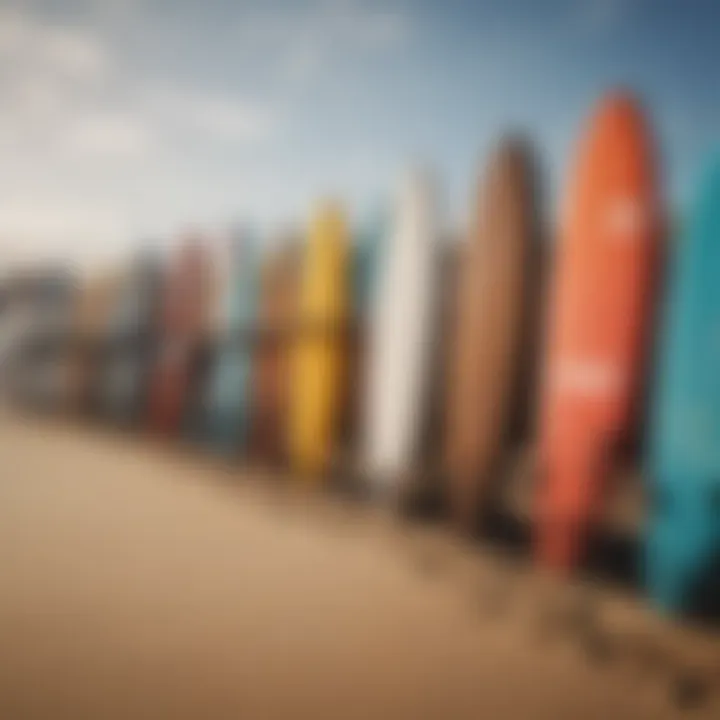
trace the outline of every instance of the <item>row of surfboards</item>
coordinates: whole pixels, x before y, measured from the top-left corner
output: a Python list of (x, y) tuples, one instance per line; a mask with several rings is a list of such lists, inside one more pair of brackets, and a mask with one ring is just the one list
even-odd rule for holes
[[(352, 241), (343, 207), (329, 202), (314, 213), (305, 243), (286, 244), (268, 257), (246, 232), (213, 265), (201, 242), (190, 238), (162, 268), (154, 255), (141, 255), (123, 275), (95, 282), (74, 297), (71, 325), (75, 338), (104, 334), (103, 347), (76, 341), (63, 357), (64, 405), (100, 408), (110, 415), (167, 435), (185, 433), (217, 449), (275, 463), (284, 458), (299, 477), (318, 483), (346, 452), (374, 495), (393, 496), (431, 461), (439, 466), (451, 519), (461, 531), (471, 531), (493, 500), (511, 444), (530, 437), (537, 446), (535, 548), (538, 564), (562, 573), (577, 568), (610, 492), (614, 469), (623, 453), (642, 446), (646, 504), (642, 565), (649, 594), (665, 610), (684, 613), (717, 589), (720, 561), (720, 158), (710, 161), (678, 236), (669, 244), (656, 152), (645, 112), (631, 94), (616, 91), (600, 99), (581, 136), (564, 189), (556, 238), (543, 231), (536, 161), (530, 145), (517, 137), (501, 140), (479, 184), (467, 236), (450, 266), (440, 224), (438, 186), (429, 171), (413, 171), (403, 182), (393, 212)], [(214, 337), (213, 353), (204, 352), (206, 336)], [(59, 309), (57, 286), (49, 303)]]

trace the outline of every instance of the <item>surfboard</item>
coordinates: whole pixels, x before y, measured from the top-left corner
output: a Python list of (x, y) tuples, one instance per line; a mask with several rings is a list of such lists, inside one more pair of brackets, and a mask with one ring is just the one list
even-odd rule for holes
[(447, 385), (445, 467), (449, 503), (455, 522), (465, 530), (472, 530), (480, 512), (486, 507), (498, 480), (498, 473), (511, 439), (514, 406), (522, 386), (522, 376), (533, 369), (522, 362), (524, 335), (533, 331), (528, 321), (538, 304), (539, 236), (534, 163), (529, 146), (519, 138), (506, 138), (499, 144), (479, 185), (467, 240), (460, 248), (451, 356), (448, 362), (449, 375)]
[(72, 350), (71, 372), (71, 404), (74, 411), (82, 415), (95, 414), (100, 407), (103, 372), (107, 355), (106, 341), (109, 315), (117, 297), (122, 276), (114, 271), (104, 271), (101, 273), (87, 278), (79, 292), (73, 319), (73, 331), (75, 338)]
[(659, 247), (659, 206), (656, 162), (653, 144), (645, 116), (637, 101), (627, 93), (615, 92), (603, 97), (591, 118), (579, 146), (568, 182), (556, 251), (539, 423), (537, 525), (536, 551), (540, 564), (558, 571), (569, 571), (582, 560), (591, 528), (603, 506), (608, 478), (627, 439), (632, 435), (640, 401), (647, 345), (653, 320), (652, 303)]
[(349, 233), (343, 209), (335, 203), (326, 203), (317, 210), (311, 222), (303, 258), (299, 292), (299, 318), (292, 350), (289, 420), (289, 454), (291, 465), (298, 474), (310, 482), (320, 482), (321, 477), (329, 470), (334, 459), (342, 415), (343, 383), (345, 379), (346, 340), (349, 298)]
[(435, 310), (440, 272), (438, 253), (438, 215), (436, 187), (430, 174), (422, 171), (408, 173), (400, 189), (392, 228), (384, 251), (372, 313), (367, 362), (366, 403), (363, 426), (363, 470), (372, 491), (382, 494), (398, 492), (405, 473), (412, 470), (417, 460), (426, 413), (429, 407), (433, 348), (437, 327)]
[(22, 274), (16, 272), (3, 276), (2, 300), (0, 304), (0, 402), (15, 404), (22, 403), (19, 381), (24, 367), (24, 352), (29, 334), (32, 330), (32, 301), (28, 298), (30, 281)]
[(283, 240), (281, 245), (270, 254), (263, 266), (258, 313), (258, 336), (253, 359), (251, 391), (253, 411), (250, 450), (252, 458), (257, 461), (277, 465), (287, 460), (287, 437), (290, 361), (292, 344), (290, 331), (294, 327), (297, 308), (299, 277), (299, 249), (295, 239)]
[(207, 401), (206, 434), (212, 447), (225, 453), (244, 452), (247, 446), (252, 408), (251, 404), (250, 385), (256, 320), (258, 287), (257, 251), (250, 236), (245, 231), (237, 233), (231, 242), (229, 256), (230, 277), (220, 298), (222, 317), (219, 324), (218, 348), (212, 366)]
[(646, 582), (651, 596), (658, 606), (670, 612), (698, 613), (717, 612), (720, 608), (720, 387), (718, 331), (720, 322), (720, 154), (716, 154), (703, 175), (687, 222), (677, 240), (665, 306), (648, 445), (647, 472), (648, 511), (645, 563)]
[(184, 407), (179, 433), (192, 443), (205, 448), (212, 444), (212, 436), (210, 424), (211, 414), (211, 400), (216, 365), (224, 347), (228, 322), (228, 304), (226, 300), (232, 284), (234, 268), (231, 243), (220, 241), (209, 241), (205, 247), (207, 294), (205, 300), (206, 310), (198, 332), (198, 339), (194, 346), (186, 383), (187, 389), (183, 403)]
[(151, 431), (164, 436), (178, 435), (185, 419), (186, 404), (206, 320), (208, 296), (208, 269), (205, 251), (198, 238), (191, 238), (182, 245), (167, 272), (162, 301), (160, 340), (158, 355), (151, 382), (148, 411), (148, 425)]
[(343, 475), (349, 479), (357, 468), (358, 454), (361, 450), (361, 436), (363, 405), (366, 391), (368, 336), (371, 320), (374, 295), (376, 291), (378, 270), (382, 253), (383, 240), (386, 234), (386, 219), (383, 214), (377, 213), (367, 218), (355, 235), (355, 241), (351, 250), (351, 301), (347, 359), (347, 381), (344, 385), (348, 397), (343, 403), (345, 414), (342, 424), (341, 441), (343, 459), (346, 465)]
[(32, 292), (33, 298), (30, 326), (26, 347), (28, 352), (23, 362), (24, 367), (22, 371), (23, 401), (28, 407), (45, 412), (56, 412), (67, 408), (70, 397), (70, 353), (68, 347), (69, 334), (72, 325), (73, 309), (76, 298), (76, 284), (74, 276), (64, 268), (50, 268), (39, 273), (34, 279)]
[(352, 313), (362, 323), (367, 321), (372, 312), (374, 295), (377, 289), (378, 279), (378, 269), (382, 260), (383, 240), (387, 234), (386, 228), (387, 220), (384, 213), (376, 213), (363, 224), (358, 232), (352, 254)]
[(105, 414), (111, 419), (124, 425), (134, 425), (143, 413), (157, 330), (161, 283), (161, 270), (159, 260), (150, 249), (138, 253), (132, 260), (122, 283), (110, 318), (108, 357), (103, 380), (103, 404)]

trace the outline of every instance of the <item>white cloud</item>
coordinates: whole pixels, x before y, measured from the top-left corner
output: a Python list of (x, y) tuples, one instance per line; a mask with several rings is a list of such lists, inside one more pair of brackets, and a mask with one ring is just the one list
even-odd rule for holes
[(127, 240), (126, 220), (120, 210), (98, 197), (82, 197), (61, 192), (49, 194), (36, 193), (29, 195), (20, 193), (4, 198), (0, 218), (0, 242), (6, 262), (20, 263), (31, 262), (39, 257), (50, 257), (74, 262), (93, 263), (113, 255)]
[(278, 127), (278, 117), (269, 105), (254, 101), (229, 96), (211, 95), (192, 87), (171, 87), (167, 85), (163, 87), (152, 86), (148, 89), (146, 105), (146, 111), (158, 127), (176, 128), (184, 135), (194, 135), (199, 143), (207, 142), (208, 139), (243, 144), (252, 143), (269, 138)]
[(21, 74), (41, 71), (56, 77), (64, 76), (74, 81), (95, 81), (101, 78), (106, 69), (107, 57), (102, 43), (89, 31), (76, 28), (59, 26), (39, 21), (31, 15), (24, 14), (16, 9), (5, 8), (0, 10), (0, 59), (12, 62), (12, 72)]
[(278, 58), (280, 71), (292, 86), (305, 84), (318, 78), (328, 71), (337, 70), (338, 63), (361, 60), (374, 54), (395, 51), (403, 47), (412, 34), (413, 26), (409, 15), (397, 9), (371, 8), (357, 0), (322, 0), (277, 13), (255, 13), (242, 18), (238, 26), (238, 41), (251, 52), (270, 58)]
[(104, 158), (113, 157), (146, 156), (151, 148), (151, 137), (149, 129), (138, 117), (131, 114), (113, 113), (108, 112), (88, 115), (80, 118), (74, 125), (67, 139), (67, 148), (80, 154)]
[(26, 196), (11, 196), (3, 199), (2, 218), (2, 232), (30, 239), (39, 238), (55, 232), (68, 235), (93, 233), (105, 227), (108, 221), (116, 219), (112, 212), (94, 202), (85, 204), (66, 196), (56, 195), (49, 197), (38, 196), (31, 199)]
[(210, 147), (245, 147), (270, 137), (277, 127), (277, 116), (264, 104), (229, 95), (210, 94), (197, 84), (178, 85), (170, 77), (165, 85), (132, 75), (111, 56), (100, 34), (88, 28), (58, 27), (32, 14), (0, 9), (0, 94), (3, 98), (3, 111), (0, 115), (0, 145), (4, 160), (0, 167), (0, 245), (4, 262), (51, 255), (86, 260), (116, 252), (151, 226), (172, 232), (177, 221), (207, 212), (213, 205), (217, 182), (208, 174), (201, 180), (205, 193), (198, 186), (198, 171), (187, 158), (189, 147), (198, 158)]
[(23, 259), (46, 255), (88, 257), (97, 254), (97, 249), (123, 232), (123, 218), (111, 195), (90, 193), (95, 182), (100, 186), (103, 176), (113, 172), (107, 161), (142, 154), (148, 150), (151, 137), (141, 119), (130, 110), (126, 112), (109, 104), (114, 76), (111, 60), (101, 37), (90, 29), (57, 25), (27, 11), (5, 8), (0, 10), (0, 95), (3, 99), (3, 109), (0, 115), (0, 145), (3, 155), (0, 176), (3, 197), (0, 212), (0, 240), (5, 258)]
[(198, 125), (200, 129), (236, 139), (257, 139), (268, 135), (272, 128), (273, 121), (271, 114), (268, 109), (260, 106), (228, 99), (200, 98), (190, 99), (189, 108), (189, 119)]
[(25, 150), (30, 154), (35, 150), (50, 154), (60, 151), (67, 138), (76, 134), (75, 122), (95, 105), (102, 94), (110, 72), (109, 59), (103, 44), (98, 37), (86, 29), (60, 27), (14, 9), (0, 9), (0, 94), (3, 98), (3, 111), (0, 117), (0, 141), (4, 147), (12, 147), (20, 151)]
[[(185, 221), (215, 222), (230, 219), (237, 211), (277, 214), (278, 181), (268, 164), (283, 166), (273, 143), (290, 124), (284, 121), (307, 86), (334, 75), (338, 79), (367, 59), (402, 50), (413, 28), (407, 16), (392, 10), (372, 10), (358, 1), (290, 3), (274, 14), (258, 4), (249, 9), (238, 29), (222, 35), (222, 42), (232, 42), (221, 54), (237, 61), (237, 74), (208, 78), (209, 66), (182, 72), (171, 64), (179, 33), (208, 44), (207, 28), (177, 26), (164, 30), (150, 10), (138, 11), (128, 19), (130, 30), (147, 33), (147, 22), (155, 29), (166, 53), (142, 47), (137, 57), (130, 58), (125, 34), (105, 17), (92, 26), (59, 25), (27, 9), (0, 11), (0, 95), (4, 100), (0, 118), (0, 195), (3, 199), (0, 215), (0, 245), (13, 251), (3, 257), (57, 254), (84, 259), (120, 246), (147, 232), (171, 233)], [(298, 207), (319, 181), (301, 176), (285, 180), (285, 195)], [(244, 77), (263, 78), (262, 95), (248, 94), (241, 85)], [(125, 12), (123, 2), (114, 0), (112, 13)], [(227, 89), (237, 78), (238, 88)]]
[(81, 33), (65, 29), (56, 29), (45, 39), (46, 43), (45, 50), (50, 60), (56, 63), (56, 66), (71, 77), (95, 80), (102, 78), (103, 74), (106, 69), (106, 55), (102, 45), (85, 33)]

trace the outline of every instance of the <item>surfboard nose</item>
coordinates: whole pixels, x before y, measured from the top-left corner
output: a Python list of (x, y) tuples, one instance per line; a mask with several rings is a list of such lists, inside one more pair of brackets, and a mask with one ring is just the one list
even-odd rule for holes
[(617, 183), (639, 190), (648, 202), (655, 194), (657, 164), (654, 149), (654, 141), (645, 108), (640, 99), (629, 91), (620, 89), (609, 92), (601, 97), (587, 120), (583, 143), (584, 152), (579, 155), (584, 160), (579, 163), (586, 168), (590, 165), (595, 167), (595, 182), (615, 187)]
[(598, 101), (592, 116), (596, 132), (611, 128), (619, 124), (624, 126), (635, 125), (645, 127), (645, 111), (643, 103), (635, 93), (625, 88), (616, 88), (604, 94)]

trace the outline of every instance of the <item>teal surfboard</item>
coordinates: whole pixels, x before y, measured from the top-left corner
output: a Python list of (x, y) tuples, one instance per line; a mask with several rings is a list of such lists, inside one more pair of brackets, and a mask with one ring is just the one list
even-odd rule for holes
[(238, 233), (232, 242), (230, 263), (232, 267), (223, 302), (226, 320), (219, 331), (209, 381), (206, 408), (206, 437), (212, 447), (225, 454), (242, 453), (246, 447), (251, 419), (251, 378), (258, 295), (259, 273), (256, 246), (247, 233)]
[(352, 281), (353, 307), (355, 316), (362, 322), (366, 319), (371, 309), (380, 257), (382, 240), (385, 230), (385, 217), (378, 213), (366, 222), (357, 233), (355, 246), (353, 254), (352, 271), (353, 276)]
[(365, 358), (367, 350), (367, 338), (377, 281), (382, 249), (382, 242), (386, 229), (385, 216), (378, 211), (369, 216), (355, 233), (351, 256), (351, 315), (352, 319), (348, 341), (348, 360), (347, 370), (349, 381), (349, 394), (345, 409), (345, 417), (342, 425), (341, 440), (343, 451), (353, 456), (358, 450), (359, 430), (365, 394), (364, 378), (366, 374), (365, 365)]
[(664, 314), (649, 440), (648, 489), (649, 510), (645, 554), (645, 576), (649, 593), (657, 605), (672, 613), (717, 613), (720, 578), (720, 157), (718, 153), (702, 177), (694, 204), (675, 243)]

